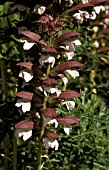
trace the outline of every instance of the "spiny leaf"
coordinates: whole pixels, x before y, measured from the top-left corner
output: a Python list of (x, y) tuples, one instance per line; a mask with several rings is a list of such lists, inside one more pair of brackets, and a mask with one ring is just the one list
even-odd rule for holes
[(67, 125), (71, 125), (75, 123), (77, 123), (81, 120), (80, 119), (73, 116), (62, 116), (64, 117), (56, 118), (56, 120), (57, 120), (59, 124)]
[(30, 92), (24, 91), (22, 91), (15, 94), (15, 95), (22, 98), (29, 100), (32, 100), (34, 94)]
[(26, 62), (21, 62), (15, 65), (20, 66), (22, 66), (26, 68), (31, 70), (33, 65), (32, 63)]
[(56, 111), (52, 108), (47, 108), (45, 109), (44, 109), (42, 113), (46, 116), (52, 117), (56, 117), (57, 116)]
[(63, 99), (68, 99), (75, 98), (83, 96), (83, 94), (81, 94), (75, 91), (71, 90), (65, 90), (63, 93), (62, 91), (58, 98)]
[(15, 128), (26, 129), (33, 129), (34, 123), (34, 122), (28, 120), (25, 120), (21, 121), (16, 124), (15, 123)]

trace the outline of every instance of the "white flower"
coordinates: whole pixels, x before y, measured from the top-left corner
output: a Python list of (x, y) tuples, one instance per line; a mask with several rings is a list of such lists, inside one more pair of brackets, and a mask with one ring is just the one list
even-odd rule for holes
[(66, 101), (63, 103), (65, 103), (68, 110), (72, 110), (75, 106), (75, 102), (73, 101)]
[(67, 77), (63, 77), (62, 79), (65, 86), (67, 85), (68, 81)]
[(85, 17), (87, 19), (89, 19), (89, 13), (87, 11), (83, 11), (79, 10), (80, 14), (82, 18)]
[(96, 12), (94, 11), (93, 10), (91, 16), (90, 14), (90, 19), (95, 20), (96, 18)]
[(42, 65), (44, 65), (44, 63), (51, 63), (51, 67), (53, 67), (55, 63), (55, 58), (53, 56), (47, 55), (42, 55), (39, 60), (39, 63)]
[(66, 72), (70, 74), (72, 77), (72, 78), (76, 79), (75, 78), (79, 76), (79, 72), (75, 70), (66, 70)]
[(78, 45), (82, 45), (81, 44), (80, 40), (76, 39), (78, 40), (73, 41), (75, 45), (80, 46)]
[(37, 5), (36, 5), (34, 9), (34, 11), (35, 11), (40, 15), (42, 15), (45, 11), (46, 7), (45, 6)]
[(76, 19), (82, 20), (81, 19), (81, 15), (78, 11), (78, 13), (76, 13), (72, 16)]
[(84, 4), (89, 2), (89, 0), (82, 0), (83, 5)]
[(98, 26), (95, 26), (91, 29), (95, 32), (99, 31), (98, 30)]
[(105, 7), (101, 5), (99, 6), (94, 7), (95, 12), (98, 14), (102, 11), (105, 11)]
[(23, 78), (25, 81), (25, 82), (29, 82), (33, 77), (33, 74), (31, 70), (25, 69), (23, 70), (21, 70), (19, 74), (19, 77)]
[(56, 119), (51, 117), (44, 116), (44, 123), (45, 127), (47, 124), (50, 125), (54, 124), (55, 128), (59, 127), (58, 126), (58, 123)]
[(15, 106), (20, 107), (21, 107), (23, 112), (25, 113), (26, 111), (30, 111), (31, 107), (31, 102), (29, 100), (23, 99), (18, 99), (16, 104), (15, 105)]
[(25, 141), (31, 137), (32, 135), (32, 130), (18, 129), (16, 129), (15, 134), (16, 138), (19, 138), (23, 136), (23, 140)]
[(94, 47), (97, 48), (99, 47), (99, 45), (98, 41), (95, 41), (93, 44)]
[(68, 60), (72, 60), (72, 59), (74, 55), (74, 51), (70, 52), (66, 52), (66, 54), (68, 58)]
[(56, 93), (57, 97), (61, 94), (61, 90), (57, 89), (58, 88), (45, 87), (44, 88), (44, 93), (46, 97), (47, 95), (46, 91), (47, 92), (52, 94)]
[(49, 149), (47, 148), (50, 148), (48, 147), (55, 148), (55, 150), (58, 150), (59, 144), (57, 140), (55, 139), (56, 140), (52, 139), (44, 138), (43, 141), (45, 148)]
[(23, 38), (19, 40), (23, 43), (25, 43), (23, 45), (23, 49), (26, 50), (28, 50), (32, 48), (35, 43), (34, 42), (30, 42), (26, 40), (26, 37), (25, 39)]
[(64, 126), (64, 131), (68, 136), (70, 134), (71, 128), (71, 127)]

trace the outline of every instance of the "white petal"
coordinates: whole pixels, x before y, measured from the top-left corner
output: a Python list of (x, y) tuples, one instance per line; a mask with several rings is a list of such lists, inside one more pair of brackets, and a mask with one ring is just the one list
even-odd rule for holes
[(72, 127), (68, 127), (64, 126), (64, 131), (68, 136), (70, 134), (71, 128)]
[(23, 136), (23, 140), (25, 141), (31, 137), (32, 135), (32, 130), (28, 130), (28, 131), (24, 129), (16, 129), (15, 134), (16, 138), (19, 138)]
[(47, 138), (43, 138), (43, 142), (46, 149), (47, 148), (48, 150), (49, 147), (54, 148), (56, 149), (54, 150), (58, 150), (59, 144), (57, 140), (55, 139), (56, 140), (51, 140)]
[(66, 55), (68, 56), (68, 60), (72, 60), (73, 56), (74, 56), (74, 52), (73, 51), (71, 52), (67, 52)]
[(38, 8), (38, 14), (41, 15), (43, 14), (46, 8), (45, 6), (42, 6)]
[(65, 86), (67, 85), (68, 81), (67, 77), (63, 77), (62, 79)]
[(23, 78), (26, 82), (28, 82), (33, 78), (33, 74), (32, 71), (25, 69), (27, 70), (21, 70), (19, 74), (19, 77)]
[(42, 65), (44, 65), (44, 63), (51, 63), (51, 67), (53, 67), (55, 63), (55, 58), (53, 56), (47, 55), (42, 55), (39, 60), (39, 63)]
[(90, 17), (90, 19), (95, 20), (96, 19), (96, 15), (95, 11), (92, 11), (92, 13)]
[(20, 99), (18, 99), (16, 104), (15, 105), (16, 107), (20, 107), (22, 104), (21, 105)]
[(91, 29), (95, 32), (97, 32), (99, 28), (97, 27), (99, 26), (95, 26)]
[(76, 13), (72, 16), (75, 18), (80, 20), (81, 18), (81, 17), (80, 13)]
[(48, 141), (49, 147), (54, 148), (56, 149), (54, 150), (58, 150), (59, 144), (57, 140), (56, 139), (52, 142), (49, 141), (49, 143)]
[(30, 111), (31, 107), (31, 102), (26, 102), (22, 103), (22, 110), (25, 114), (26, 111)]
[(32, 130), (25, 132), (23, 132), (23, 140), (25, 141), (31, 137), (32, 135)]
[(45, 87), (44, 86), (44, 91), (45, 97), (47, 95), (46, 92), (51, 93), (51, 94), (56, 93), (57, 94), (57, 98), (61, 93), (61, 90), (57, 89), (58, 88)]
[(31, 43), (25, 40), (24, 45), (23, 43), (23, 48), (24, 50), (28, 50), (33, 47), (33, 45), (36, 43)]
[(79, 72), (75, 70), (66, 70), (66, 72), (70, 74), (74, 79), (79, 76)]
[(22, 110), (25, 114), (26, 111), (30, 111), (31, 107), (31, 102), (29, 100), (23, 99), (18, 99), (16, 104), (15, 105), (15, 106), (20, 107), (21, 105), (22, 108)]
[(65, 103), (68, 110), (72, 110), (75, 106), (75, 102), (73, 101), (66, 101)]
[(99, 45), (98, 41), (95, 41), (93, 44), (94, 47), (97, 48), (99, 47)]
[(72, 42), (76, 43), (74, 44), (78, 46), (79, 45), (81, 45), (80, 39), (79, 41), (78, 39)]
[(55, 124), (55, 128), (59, 127), (58, 126), (58, 121), (57, 123), (56, 119), (51, 119), (53, 120), (50, 120), (47, 124), (51, 125), (49, 124)]
[(98, 15), (100, 12), (101, 11), (105, 11), (105, 7), (101, 6), (97, 6), (95, 7), (94, 8), (95, 11)]

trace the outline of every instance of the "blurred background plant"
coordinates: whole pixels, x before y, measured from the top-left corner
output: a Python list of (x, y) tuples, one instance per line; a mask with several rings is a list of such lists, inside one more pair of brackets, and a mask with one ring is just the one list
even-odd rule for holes
[[(69, 111), (66, 108), (64, 104), (56, 108), (57, 113), (64, 115), (62, 116), (69, 114), (80, 118), (80, 123), (73, 125), (70, 135), (66, 135), (60, 124), (60, 128), (59, 131), (61, 135), (59, 139), (60, 146), (58, 150), (56, 151), (49, 149), (49, 158), (45, 152), (43, 170), (50, 170), (52, 169), (57, 170), (67, 170), (79, 169), (84, 170), (92, 169), (94, 170), (109, 169), (109, 146), (108, 148), (109, 136), (108, 132), (109, 126), (109, 103), (108, 99), (109, 93), (109, 19), (109, 5), (108, 0), (82, 1), (84, 0), (65, 1), (68, 6), (68, 10), (62, 1), (57, 0), (55, 8), (58, 10), (58, 14), (60, 10), (60, 15), (67, 21), (67, 27), (63, 28), (62, 33), (73, 31), (80, 32), (83, 36), (79, 37), (80, 45), (75, 47), (75, 53), (73, 59), (84, 64), (85, 66), (79, 70), (80, 76), (75, 79), (69, 78), (70, 82), (68, 86), (69, 89), (74, 89), (81, 92), (83, 95), (80, 99), (76, 98), (74, 101), (76, 102), (76, 107)], [(15, 138), (13, 134), (14, 128), (14, 124), (20, 120), (20, 114), (15, 106), (16, 100), (15, 94), (18, 89), (22, 89), (22, 82), (21, 78), (18, 82), (18, 77), (20, 69), (15, 65), (19, 62), (27, 61), (36, 55), (34, 48), (27, 51), (23, 50), (22, 44), (19, 40), (21, 37), (18, 31), (30, 30), (39, 34), (44, 40), (45, 34), (42, 30), (41, 24), (36, 22), (41, 17), (38, 10), (40, 6), (48, 7), (45, 12), (49, 15), (49, 5), (52, 5), (52, 1), (45, 1), (41, 0), (36, 3), (34, 0), (22, 1), (18, 0), (8, 1), (1, 0), (0, 5), (0, 40), (1, 44), (0, 49), (0, 64), (1, 68), (0, 73), (1, 73), (0, 82), (0, 124), (0, 170), (7, 170), (11, 169), (16, 170), (15, 164), (17, 163), (17, 168), (29, 170), (34, 169), (36, 160), (37, 146), (33, 139), (29, 139), (28, 141), (24, 142)], [(59, 6), (59, 11), (57, 7), (57, 2)], [(63, 8), (60, 7), (63, 3)], [(16, 139), (18, 144), (16, 146)]]

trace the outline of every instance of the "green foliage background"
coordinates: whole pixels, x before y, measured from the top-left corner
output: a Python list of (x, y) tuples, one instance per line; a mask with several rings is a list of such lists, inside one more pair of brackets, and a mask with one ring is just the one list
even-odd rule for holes
[[(89, 20), (86, 22), (85, 20), (82, 24), (76, 21), (72, 24), (71, 22), (67, 29), (62, 32), (67, 32), (68, 30), (81, 32), (85, 36), (81, 39), (82, 45), (76, 48), (74, 60), (85, 64), (84, 68), (80, 69), (80, 77), (72, 81), (72, 78), (68, 88), (80, 90), (83, 95), (80, 99), (75, 99), (76, 107), (71, 111), (67, 111), (67, 109), (63, 106), (56, 108), (57, 112), (65, 115), (69, 114), (80, 118), (81, 119), (80, 123), (73, 125), (73, 127), (70, 135), (67, 136), (64, 132), (62, 127), (60, 125), (59, 133), (60, 131), (59, 146), (60, 144), (58, 151), (55, 151), (49, 148), (49, 158), (45, 152), (43, 160), (44, 164), (43, 170), (71, 170), (75, 169), (86, 170), (90, 169), (95, 170), (105, 170), (109, 169), (109, 102), (108, 98), (109, 94), (109, 54), (105, 52), (99, 53), (99, 48), (94, 48), (93, 43), (96, 39), (98, 42), (105, 41), (105, 47), (109, 46), (109, 35), (101, 39), (99, 37), (100, 33), (103, 29), (103, 26), (99, 26), (99, 29), (96, 36), (92, 29), (94, 21)], [(31, 55), (35, 55), (33, 51), (26, 52), (22, 50), (22, 44), (17, 40), (20, 38), (18, 31), (26, 27), (32, 31), (36, 30), (38, 33), (38, 24), (34, 23), (35, 14), (33, 11), (35, 5), (33, 1), (24, 2), (24, 5), (29, 6), (29, 3), (31, 3), (30, 11), (25, 11), (13, 10), (13, 2), (8, 1), (5, 3), (1, 0), (0, 9), (0, 62), (1, 66), (0, 89), (0, 170), (10, 169), (11, 170), (13, 166), (13, 161), (16, 161), (15, 159), (16, 155), (14, 155), (15, 147), (17, 147), (17, 164), (18, 169), (24, 170), (30, 170), (35, 169), (37, 158), (36, 159), (37, 147), (37, 143), (31, 139), (25, 142), (21, 140), (17, 140), (17, 146), (13, 146), (14, 140), (13, 130), (14, 124), (18, 121), (20, 116), (15, 105), (16, 101), (15, 94), (18, 88), (18, 78), (19, 68), (17, 68), (16, 63), (28, 59), (26, 58), (31, 52)], [(97, 16), (97, 21), (101, 23), (103, 12)], [(41, 36), (44, 37), (43, 32)], [(81, 3), (77, 1), (77, 4)], [(109, 25), (106, 26), (109, 28)], [(3, 84), (3, 80), (5, 81)]]

